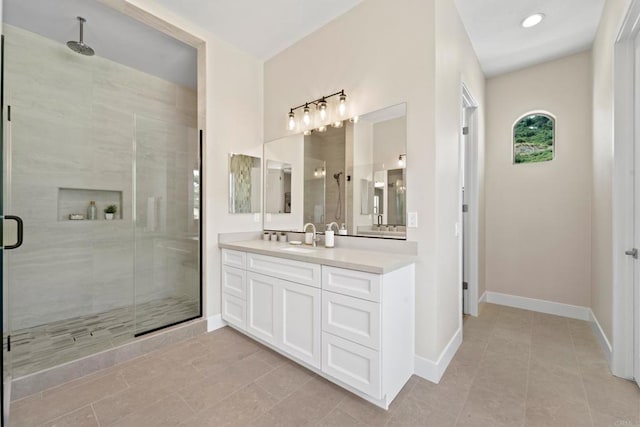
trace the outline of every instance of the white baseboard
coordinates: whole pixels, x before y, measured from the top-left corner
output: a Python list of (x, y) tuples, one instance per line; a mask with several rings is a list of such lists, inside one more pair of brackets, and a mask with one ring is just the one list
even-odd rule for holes
[(587, 307), (573, 305), (538, 299), (517, 296), (494, 292), (485, 292), (486, 298), (486, 302), (549, 314), (587, 321), (592, 321), (591, 309)]
[(227, 325), (227, 323), (222, 319), (221, 314), (211, 316), (207, 317), (207, 332), (211, 332), (215, 330), (219, 329)]
[(598, 340), (599, 345), (604, 353), (609, 366), (611, 366), (612, 354), (612, 347), (603, 330), (600, 324), (592, 310), (590, 308), (590, 319), (592, 326), (592, 328)]
[(417, 355), (415, 356), (414, 369), (414, 374), (434, 383), (438, 384), (448, 366), (462, 342), (462, 330), (460, 327), (453, 336), (441, 354), (436, 362), (430, 360)]
[(478, 302), (481, 303), (486, 303), (487, 301), (487, 292), (485, 291), (480, 297)]

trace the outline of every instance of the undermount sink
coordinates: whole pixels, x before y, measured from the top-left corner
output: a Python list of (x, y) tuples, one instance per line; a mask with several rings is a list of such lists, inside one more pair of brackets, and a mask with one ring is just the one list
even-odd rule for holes
[(291, 246), (292, 247), (287, 247), (279, 249), (282, 251), (294, 252), (299, 253), (310, 253), (315, 252), (316, 249), (313, 249), (301, 247), (297, 247)]

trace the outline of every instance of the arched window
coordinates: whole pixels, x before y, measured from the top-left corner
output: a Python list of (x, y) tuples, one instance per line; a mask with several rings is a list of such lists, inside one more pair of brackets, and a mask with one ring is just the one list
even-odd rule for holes
[(517, 121), (513, 127), (513, 164), (543, 162), (553, 160), (555, 147), (555, 119), (549, 113), (528, 113)]

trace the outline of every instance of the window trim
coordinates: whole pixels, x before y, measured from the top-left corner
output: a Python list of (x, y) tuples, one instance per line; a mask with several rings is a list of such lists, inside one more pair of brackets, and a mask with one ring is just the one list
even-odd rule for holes
[[(511, 127), (510, 137), (511, 155), (511, 165), (523, 165), (546, 164), (555, 160), (557, 156), (556, 149), (557, 123), (557, 116), (546, 110), (531, 110), (519, 116), (513, 123)], [(515, 127), (522, 119), (532, 115), (543, 115), (549, 118), (553, 121), (553, 142), (552, 147), (553, 155), (551, 160), (546, 161), (532, 162), (516, 163), (515, 154)]]

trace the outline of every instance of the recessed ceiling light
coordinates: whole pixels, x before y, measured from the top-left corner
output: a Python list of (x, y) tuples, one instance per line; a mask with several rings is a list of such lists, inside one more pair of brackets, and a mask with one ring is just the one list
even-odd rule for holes
[(525, 28), (529, 28), (539, 24), (543, 19), (544, 19), (545, 15), (541, 13), (537, 13), (529, 16), (522, 21), (521, 26)]

